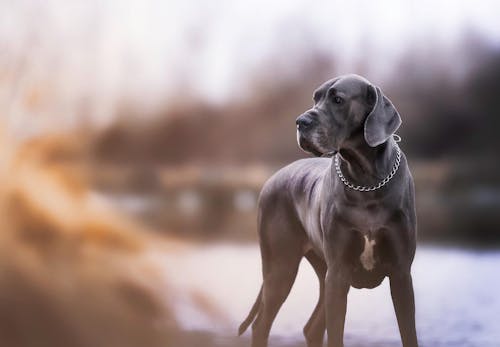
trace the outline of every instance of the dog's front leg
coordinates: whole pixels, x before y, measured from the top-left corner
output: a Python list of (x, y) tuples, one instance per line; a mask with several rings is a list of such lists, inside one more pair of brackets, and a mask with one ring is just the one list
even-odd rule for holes
[(411, 275), (409, 271), (406, 272), (398, 273), (390, 276), (390, 282), (391, 294), (396, 315), (402, 340), (403, 347), (418, 347), (415, 324), (415, 310), (414, 295)]
[(334, 269), (328, 269), (325, 282), (326, 306), (326, 323), (328, 339), (328, 347), (343, 347), (343, 339), (345, 319), (346, 312), (347, 296), (350, 287), (348, 283), (340, 276), (340, 272)]

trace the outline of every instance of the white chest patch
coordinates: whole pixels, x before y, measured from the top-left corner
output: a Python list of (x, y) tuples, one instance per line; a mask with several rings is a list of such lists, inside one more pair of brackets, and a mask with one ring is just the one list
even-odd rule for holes
[(360, 256), (360, 261), (362, 265), (367, 271), (371, 271), (375, 266), (374, 251), (374, 247), (377, 241), (373, 240), (369, 240), (368, 236), (365, 235), (364, 238), (365, 240), (364, 249), (361, 255)]

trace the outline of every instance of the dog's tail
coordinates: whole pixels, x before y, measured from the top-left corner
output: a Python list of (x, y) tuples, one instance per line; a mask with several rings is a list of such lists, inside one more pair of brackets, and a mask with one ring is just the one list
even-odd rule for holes
[(249, 325), (253, 322), (259, 310), (262, 298), (262, 285), (260, 289), (260, 290), (255, 302), (252, 307), (247, 317), (241, 324), (239, 327), (238, 334), (239, 336), (243, 334), (247, 329)]

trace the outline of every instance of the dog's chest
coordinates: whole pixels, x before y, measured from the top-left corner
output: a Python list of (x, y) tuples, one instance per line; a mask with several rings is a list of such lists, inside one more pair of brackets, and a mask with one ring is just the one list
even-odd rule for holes
[(368, 204), (363, 206), (341, 206), (334, 214), (334, 218), (333, 222), (337, 225), (337, 221), (342, 227), (350, 229), (356, 229), (364, 234), (368, 234), (374, 230), (385, 227), (393, 223), (392, 218), (394, 212), (390, 213), (389, 211), (395, 211), (380, 204)]
[(380, 279), (381, 275), (397, 261), (398, 245), (397, 233), (401, 233), (401, 215), (393, 209), (388, 209), (381, 205), (362, 207), (351, 206), (341, 209), (334, 214), (333, 224), (329, 231), (333, 236), (328, 238), (334, 242), (328, 246), (333, 248), (346, 269), (348, 269), (354, 281), (358, 282), (360, 287), (369, 287)]
[(367, 233), (352, 229), (348, 237), (346, 243), (339, 248), (338, 252), (342, 255), (340, 261), (345, 272), (345, 276), (350, 279), (351, 285), (358, 288), (372, 288), (378, 286), (383, 279), (389, 272), (396, 262), (395, 252), (395, 248), (390, 239), (386, 237), (387, 229), (381, 229), (374, 232)]
[(376, 260), (374, 255), (374, 251), (377, 240), (375, 239), (370, 239), (370, 235), (363, 235), (363, 250), (359, 258), (361, 264), (364, 269), (368, 271), (372, 271), (375, 267), (376, 263)]

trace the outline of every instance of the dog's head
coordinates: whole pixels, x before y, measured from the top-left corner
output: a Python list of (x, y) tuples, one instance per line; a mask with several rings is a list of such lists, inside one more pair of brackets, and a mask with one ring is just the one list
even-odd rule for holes
[(364, 141), (371, 147), (375, 147), (387, 141), (390, 136), (399, 128), (401, 121), (399, 114), (389, 99), (383, 95), (381, 90), (359, 75), (346, 75), (327, 81), (314, 91), (313, 97), (314, 103), (313, 107), (297, 118), (297, 140), (300, 148), (317, 156), (337, 151), (342, 148), (347, 147), (360, 141)]

